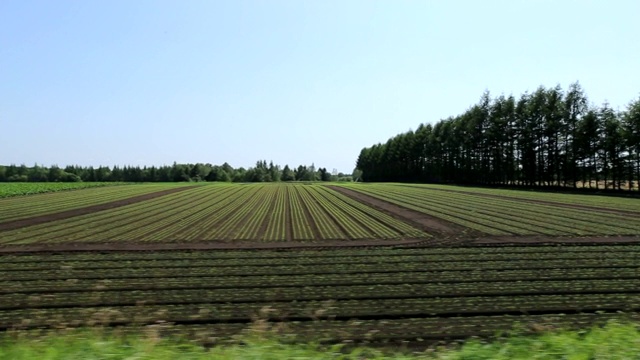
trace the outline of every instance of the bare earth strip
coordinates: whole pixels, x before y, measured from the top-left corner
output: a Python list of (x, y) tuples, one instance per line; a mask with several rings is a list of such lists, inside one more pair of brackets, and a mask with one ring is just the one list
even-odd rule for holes
[[(502, 200), (507, 200), (553, 206), (569, 208), (581, 210), (593, 210), (604, 213), (609, 213), (617, 215), (632, 215), (639, 216), (640, 212), (629, 210), (622, 210), (586, 205), (573, 204), (542, 200), (527, 199), (502, 195), (480, 193), (468, 191), (436, 188), (423, 188), (426, 189), (447, 192), (478, 196), (488, 198), (494, 198)], [(409, 186), (413, 188), (421, 188), (419, 187)]]
[(333, 190), (385, 213), (393, 217), (409, 224), (419, 229), (435, 235), (454, 236), (458, 236), (462, 234), (468, 234), (469, 229), (453, 223), (400, 206), (356, 191), (338, 186), (326, 186)]
[(119, 200), (106, 203), (78, 208), (50, 214), (0, 223), (0, 231), (6, 231), (65, 219), (120, 207), (160, 197), (166, 195), (183, 191), (193, 188), (192, 186), (185, 186), (131, 197), (126, 199)]

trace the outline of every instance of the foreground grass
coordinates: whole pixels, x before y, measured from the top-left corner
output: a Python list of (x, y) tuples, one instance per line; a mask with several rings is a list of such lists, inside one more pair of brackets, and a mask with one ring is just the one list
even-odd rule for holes
[(360, 347), (347, 350), (341, 346), (321, 347), (314, 345), (286, 345), (274, 340), (257, 339), (245, 341), (245, 345), (229, 345), (207, 349), (185, 342), (173, 341), (150, 336), (132, 337), (112, 337), (89, 332), (74, 333), (36, 338), (6, 336), (0, 340), (0, 359), (28, 360), (81, 359), (259, 359), (265, 360), (279, 359), (472, 359), (640, 359), (640, 332), (637, 324), (611, 322), (604, 327), (596, 327), (588, 331), (579, 332), (571, 331), (546, 333), (535, 336), (514, 336), (498, 341), (487, 343), (473, 340), (458, 348), (431, 348), (421, 352), (393, 352)]

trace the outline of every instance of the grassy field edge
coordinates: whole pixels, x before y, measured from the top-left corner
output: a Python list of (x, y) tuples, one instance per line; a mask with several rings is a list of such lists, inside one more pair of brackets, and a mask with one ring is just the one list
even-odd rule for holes
[(25, 333), (9, 333), (0, 337), (0, 359), (35, 359), (43, 360), (66, 359), (274, 359), (557, 359), (636, 359), (640, 353), (640, 328), (637, 323), (612, 321), (603, 327), (596, 327), (581, 331), (567, 331), (543, 329), (536, 335), (513, 335), (489, 342), (471, 340), (460, 346), (448, 346), (430, 347), (418, 350), (415, 346), (410, 349), (383, 350), (360, 346), (354, 346), (348, 343), (327, 347), (314, 344), (286, 344), (271, 336), (253, 332), (232, 344), (205, 348), (187, 341), (160, 338), (152, 331), (142, 331), (136, 335), (118, 336), (106, 334), (94, 329), (87, 329), (35, 337)]

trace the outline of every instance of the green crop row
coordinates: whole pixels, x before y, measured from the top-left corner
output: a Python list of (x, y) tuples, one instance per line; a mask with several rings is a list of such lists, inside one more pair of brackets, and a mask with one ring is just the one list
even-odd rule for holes
[(333, 259), (357, 257), (382, 257), (391, 259), (398, 256), (419, 255), (468, 256), (469, 259), (492, 254), (497, 256), (518, 258), (522, 256), (558, 256), (562, 257), (595, 254), (603, 254), (607, 256), (618, 253), (623, 254), (640, 253), (640, 246), (631, 244), (625, 245), (561, 245), (523, 246), (436, 248), (388, 248), (384, 247), (363, 249), (345, 248), (340, 248), (328, 250), (293, 250), (289, 251), (251, 250), (221, 250), (175, 251), (109, 252), (93, 252), (30, 254), (26, 253), (18, 254), (6, 254), (0, 255), (1, 262), (6, 264), (35, 263), (85, 262), (159, 260), (241, 259), (278, 259), (315, 258), (324, 258)]
[(632, 268), (605, 269), (601, 268), (522, 270), (452, 271), (437, 271), (370, 273), (343, 273), (275, 275), (225, 276), (201, 276), (182, 271), (179, 276), (164, 277), (152, 270), (140, 269), (135, 277), (115, 278), (43, 280), (37, 278), (29, 281), (19, 280), (0, 280), (0, 294), (29, 293), (77, 292), (139, 290), (186, 289), (245, 288), (298, 287), (311, 284), (329, 286), (329, 285), (406, 284), (484, 282), (527, 281), (540, 280), (550, 281), (625, 279), (640, 279), (640, 267)]
[(447, 192), (418, 187), (376, 184), (364, 186), (351, 186), (350, 188), (417, 211), (481, 231), (493, 234), (508, 233), (522, 235), (542, 234), (547, 235), (634, 234), (640, 233), (640, 227), (635, 220), (621, 215), (608, 213), (597, 213), (593, 211), (555, 207), (548, 205), (514, 201), (509, 199), (498, 199), (453, 192)]
[(430, 317), (460, 315), (475, 315), (541, 312), (554, 312), (558, 313), (580, 311), (622, 310), (629, 311), (640, 309), (640, 294), (592, 294), (588, 295), (554, 295), (520, 296), (471, 297), (432, 299), (386, 299), (323, 301), (304, 301), (269, 303), (214, 304), (123, 306), (106, 309), (98, 307), (74, 308), (32, 309), (0, 311), (0, 328), (57, 326), (61, 323), (79, 326), (90, 326), (101, 320), (103, 324), (116, 322), (120, 324), (152, 324), (160, 322), (187, 322), (195, 319), (201, 322), (222, 322), (229, 321), (250, 323), (262, 309), (269, 307), (270, 311), (267, 316), (273, 319), (292, 321), (306, 321), (329, 318), (336, 319), (414, 317)]
[(42, 270), (4, 271), (0, 272), (0, 279), (15, 281), (19, 280), (56, 279), (94, 279), (140, 277), (141, 272), (150, 277), (195, 276), (245, 276), (250, 275), (319, 274), (378, 273), (401, 272), (450, 271), (524, 270), (545, 269), (630, 268), (638, 267), (636, 259), (604, 259), (573, 259), (540, 261), (526, 260), (516, 262), (505, 260), (497, 261), (475, 262), (462, 261), (458, 262), (441, 262), (421, 263), (409, 262), (387, 263), (367, 263), (363, 264), (353, 263), (333, 263), (302, 265), (236, 266), (218, 267), (183, 267), (139, 268), (97, 269), (91, 270), (67, 268), (63, 266), (56, 270)]
[[(490, 216), (517, 221), (530, 226), (538, 232), (549, 235), (568, 234), (586, 235), (591, 234), (633, 234), (640, 233), (640, 225), (635, 221), (630, 221), (628, 215), (614, 214), (605, 212), (601, 213), (591, 210), (580, 210), (541, 204), (524, 203), (516, 200), (489, 198), (474, 195), (445, 192), (429, 191), (429, 201), (440, 205), (449, 206), (462, 211), (466, 210), (475, 213), (480, 213)], [(418, 192), (413, 191), (407, 194), (402, 191), (398, 195), (405, 195), (413, 199), (424, 199), (424, 191)]]
[(453, 186), (449, 185), (419, 184), (392, 184), (396, 186), (408, 186), (432, 190), (456, 191), (463, 193), (474, 193), (480, 195), (487, 195), (507, 197), (517, 199), (554, 202), (560, 204), (567, 204), (583, 206), (597, 207), (614, 210), (633, 211), (640, 213), (640, 204), (637, 199), (620, 197), (559, 193), (539, 191), (514, 190), (504, 189), (478, 188)]
[(354, 300), (416, 298), (426, 299), (446, 297), (494, 296), (580, 294), (617, 293), (638, 293), (640, 279), (606, 280), (536, 281), (502, 282), (474, 282), (450, 284), (431, 283), (427, 284), (399, 284), (387, 285), (383, 284), (283, 287), (257, 288), (153, 290), (134, 290), (54, 293), (10, 294), (0, 295), (0, 310), (9, 310), (28, 308), (74, 307), (91, 306), (112, 306), (135, 305), (141, 303), (162, 305), (168, 304), (236, 303), (257, 302), (282, 302), (324, 300)]
[(320, 186), (282, 185), (257, 185), (244, 186), (236, 185), (207, 185), (145, 201), (56, 221), (2, 232), (2, 244), (14, 244), (84, 242), (122, 242), (126, 241), (143, 242), (205, 241), (214, 240), (226, 241), (245, 240), (270, 241), (340, 239), (391, 239), (409, 237), (428, 237), (425, 233), (371, 208), (356, 205), (342, 196)]
[(133, 239), (132, 235), (126, 234), (132, 231), (139, 231), (142, 226), (157, 226), (168, 218), (167, 211), (176, 212), (190, 208), (191, 202), (201, 198), (203, 193), (208, 192), (207, 188), (203, 186), (188, 190), (183, 192), (166, 195), (152, 200), (136, 203), (112, 209), (28, 227), (2, 232), (2, 243), (8, 243), (65, 242), (81, 240), (97, 242), (115, 240), (119, 234), (126, 239)]
[(357, 257), (308, 257), (286, 258), (218, 259), (144, 260), (119, 260), (92, 262), (71, 260), (60, 263), (12, 263), (8, 262), (0, 263), (0, 271), (56, 270), (62, 267), (70, 269), (82, 270), (97, 269), (151, 268), (206, 267), (217, 268), (247, 266), (271, 266), (275, 265), (298, 266), (312, 266), (330, 263), (335, 265), (381, 263), (390, 265), (400, 263), (417, 263), (446, 266), (452, 262), (465, 262), (474, 263), (480, 266), (489, 262), (508, 261), (512, 262), (529, 261), (538, 261), (543, 262), (547, 260), (560, 261), (564, 260), (575, 261), (588, 261), (593, 260), (604, 261), (608, 259), (632, 261), (638, 259), (639, 254), (631, 252), (621, 253), (573, 253), (555, 254), (551, 253), (515, 254), (485, 254), (479, 253), (473, 257), (465, 255), (413, 254), (399, 255), (387, 257), (383, 256)]
[(131, 197), (165, 190), (177, 187), (174, 185), (170, 186), (158, 184), (149, 185), (147, 184), (139, 185), (127, 185), (111, 186), (92, 188), (87, 188), (75, 191), (48, 193), (24, 197), (17, 197), (0, 199), (0, 222), (39, 216), (88, 206), (97, 205), (113, 201), (125, 199)]
[(13, 183), (11, 182), (7, 183), (0, 183), (0, 198), (5, 198), (19, 196), (65, 191), (91, 188), (117, 185), (121, 185), (124, 183), (102, 182), (94, 182), (62, 183), (55, 182), (47, 183), (49, 182), (37, 183)]

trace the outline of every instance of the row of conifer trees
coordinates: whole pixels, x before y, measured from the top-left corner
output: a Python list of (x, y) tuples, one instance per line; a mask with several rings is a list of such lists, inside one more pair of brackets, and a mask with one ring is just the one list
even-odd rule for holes
[(479, 102), (460, 115), (441, 120), (433, 124), (422, 124), (414, 131), (409, 131), (390, 138), (386, 143), (381, 143), (362, 149), (357, 160), (357, 168), (362, 171), (362, 180), (368, 181), (427, 182), (490, 185), (517, 185), (537, 187), (586, 187), (616, 189), (636, 189), (640, 178), (640, 99), (631, 102), (626, 108), (619, 111), (605, 103), (600, 106), (590, 104), (581, 86), (575, 82), (564, 92), (559, 85), (553, 88), (539, 87), (535, 92), (522, 94), (519, 98), (512, 96), (491, 97), (486, 91)]

